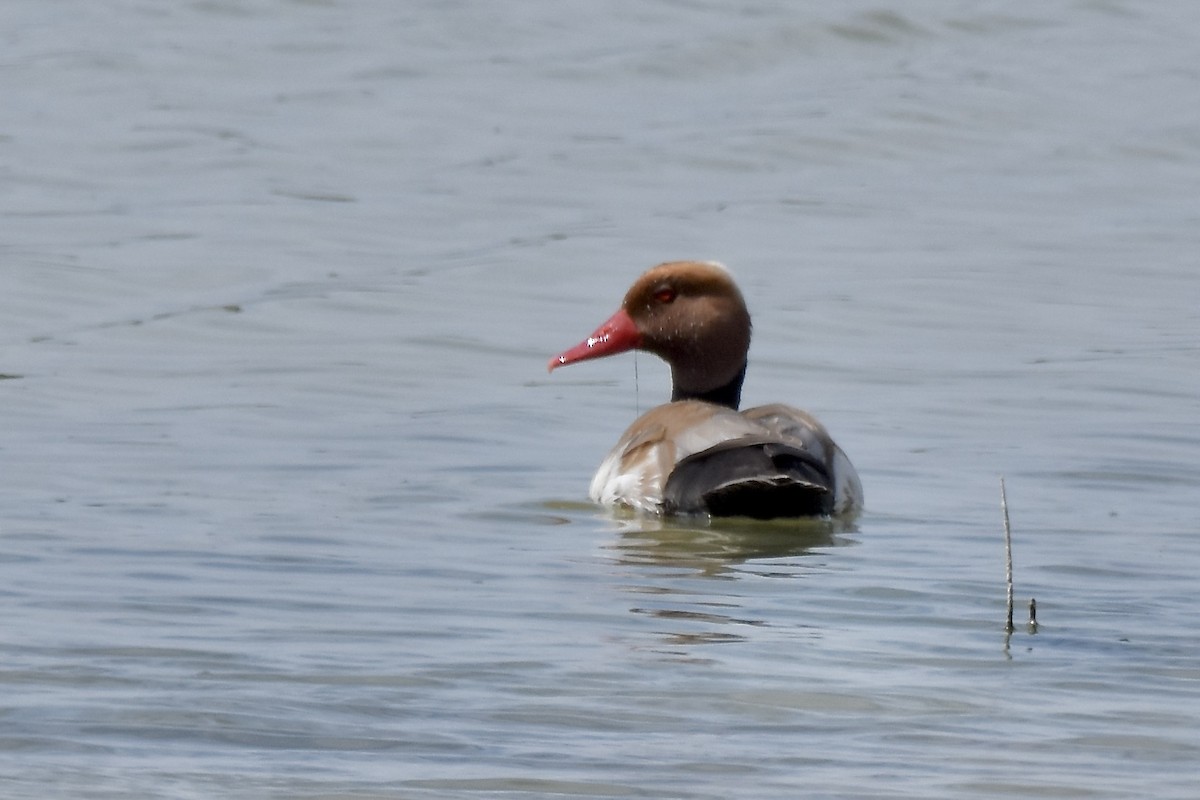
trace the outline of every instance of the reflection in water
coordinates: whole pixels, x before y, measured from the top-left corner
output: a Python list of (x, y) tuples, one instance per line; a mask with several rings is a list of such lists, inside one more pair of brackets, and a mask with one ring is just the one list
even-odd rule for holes
[(611, 547), (619, 553), (618, 562), (628, 564), (650, 564), (677, 569), (691, 570), (708, 577), (722, 577), (736, 565), (752, 560), (778, 558), (802, 555), (814, 548), (829, 547), (839, 543), (839, 534), (853, 533), (856, 529), (852, 522), (826, 519), (778, 520), (761, 521), (748, 519), (691, 519), (678, 521), (653, 517), (632, 517), (621, 520), (621, 540)]
[(655, 620), (653, 652), (688, 661), (699, 661), (692, 649), (695, 645), (745, 642), (751, 629), (767, 627), (768, 620), (748, 607), (741, 580), (749, 574), (770, 577), (798, 577), (806, 571), (805, 563), (775, 563), (760, 569), (748, 568), (747, 563), (807, 556), (817, 549), (847, 543), (839, 535), (855, 531), (851, 522), (828, 520), (755, 521), (747, 519), (677, 520), (631, 516), (620, 519), (621, 538), (609, 547), (617, 554), (616, 563), (634, 568), (625, 575), (631, 580), (621, 588), (639, 598), (629, 611)]

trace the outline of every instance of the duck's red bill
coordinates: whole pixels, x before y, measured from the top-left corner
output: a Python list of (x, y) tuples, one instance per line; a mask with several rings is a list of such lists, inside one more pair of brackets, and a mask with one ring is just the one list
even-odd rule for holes
[(603, 323), (585, 340), (554, 357), (548, 362), (548, 370), (552, 371), (557, 367), (581, 361), (604, 357), (634, 349), (641, 344), (641, 335), (629, 314), (622, 308)]

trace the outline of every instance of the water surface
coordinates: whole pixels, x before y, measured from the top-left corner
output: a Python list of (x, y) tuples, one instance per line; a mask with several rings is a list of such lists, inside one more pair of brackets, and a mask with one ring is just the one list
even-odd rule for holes
[[(1193, 5), (1079, 1), (1023, 10), (1001, 3), (844, 4), (813, 10), (779, 2), (530, 3), (114, 2), (15, 0), (1, 9), (0, 222), (0, 593), (6, 614), (0, 644), (0, 770), (6, 797), (913, 797), (1193, 797), (1200, 757), (1200, 650), (1194, 613), (1200, 437), (1197, 421), (1199, 135)], [(821, 416), (860, 469), (869, 507), (849, 525), (669, 524), (614, 516), (585, 502), (591, 471), (631, 418), (668, 394), (666, 369), (647, 356), (595, 362), (546, 376), (544, 360), (604, 320), (643, 267), (679, 257), (719, 258), (733, 267), (756, 319), (746, 402), (791, 401)], [(999, 476), (1008, 482), (1019, 603), (1038, 598), (1040, 630), (1005, 636)]]

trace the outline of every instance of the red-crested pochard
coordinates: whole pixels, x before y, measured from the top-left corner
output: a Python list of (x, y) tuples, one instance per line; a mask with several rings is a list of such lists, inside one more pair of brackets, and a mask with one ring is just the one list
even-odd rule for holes
[(650, 512), (769, 518), (846, 514), (862, 507), (862, 485), (850, 461), (818, 421), (801, 410), (778, 403), (738, 412), (751, 334), (751, 321), (742, 296), (725, 267), (715, 262), (684, 261), (661, 264), (645, 272), (630, 288), (620, 308), (587, 339), (551, 359), (548, 369), (636, 349), (656, 354), (671, 366), (673, 386), (671, 402), (648, 411), (633, 422), (600, 466), (589, 488), (592, 501)]

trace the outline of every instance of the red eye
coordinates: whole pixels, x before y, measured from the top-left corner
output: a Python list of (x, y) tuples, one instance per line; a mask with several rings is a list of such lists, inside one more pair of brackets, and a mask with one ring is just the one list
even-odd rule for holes
[(676, 297), (676, 293), (674, 289), (668, 287), (664, 287), (659, 289), (654, 293), (654, 297), (657, 302), (664, 304), (670, 304)]

